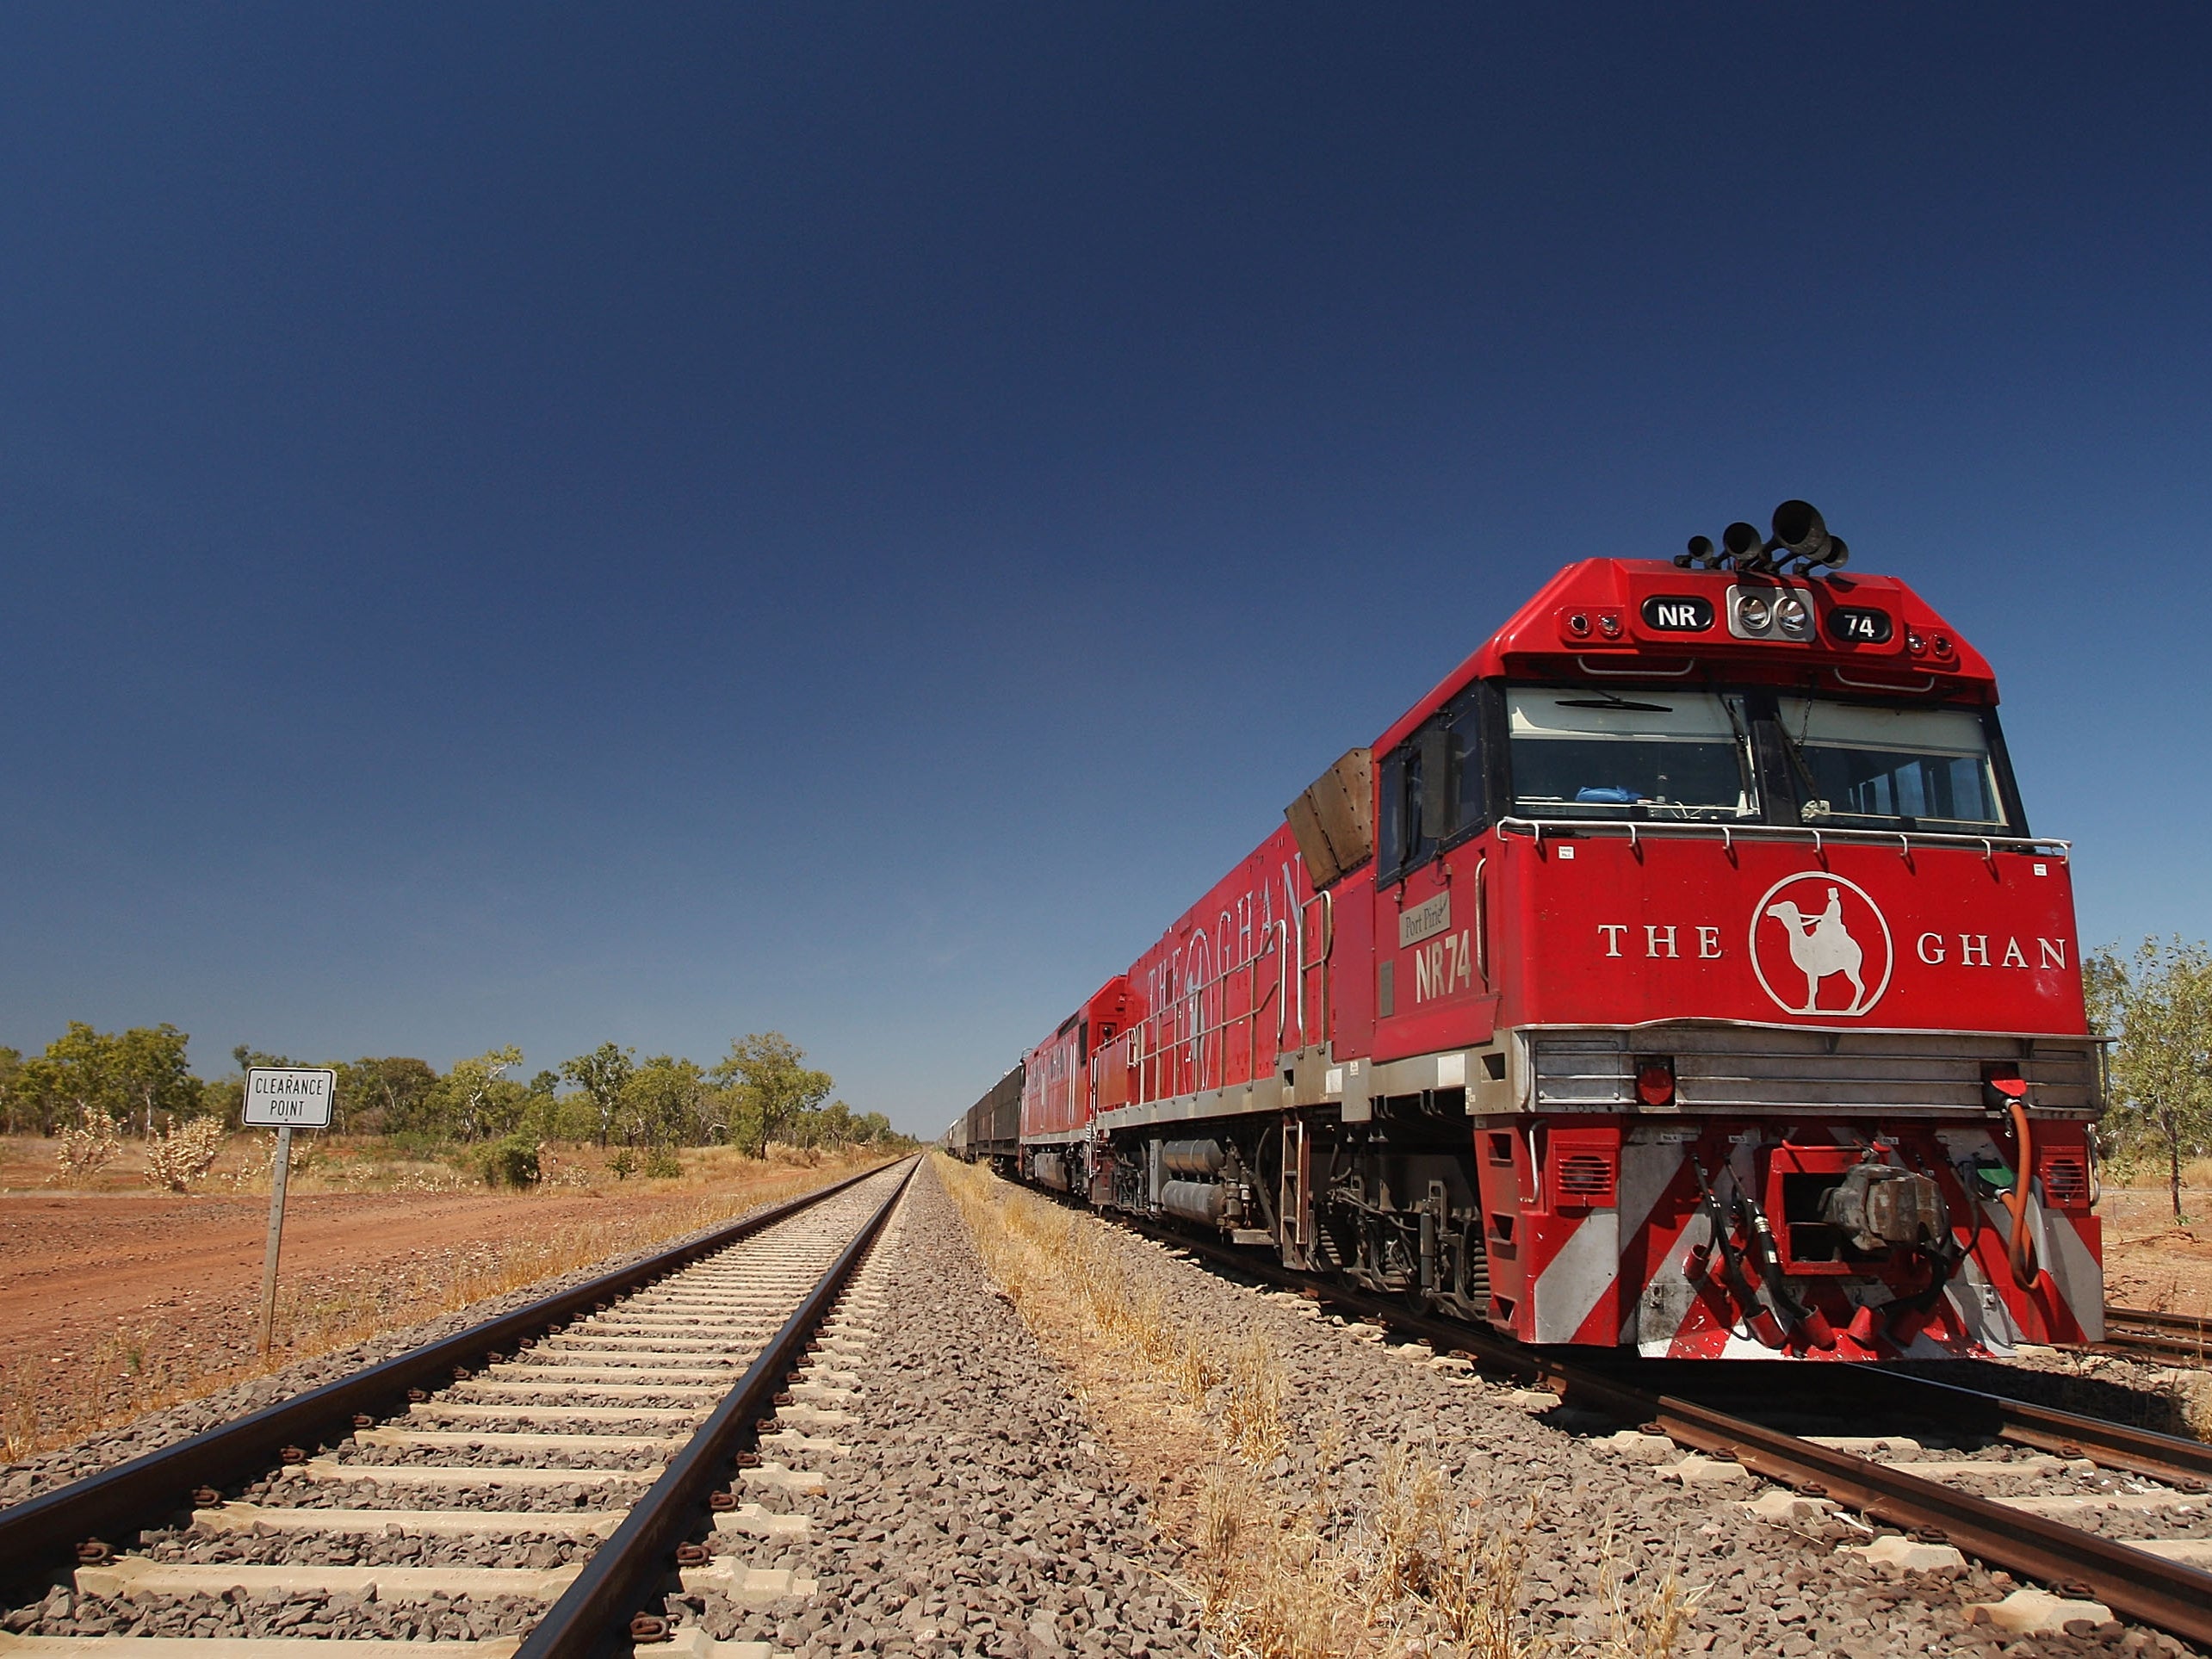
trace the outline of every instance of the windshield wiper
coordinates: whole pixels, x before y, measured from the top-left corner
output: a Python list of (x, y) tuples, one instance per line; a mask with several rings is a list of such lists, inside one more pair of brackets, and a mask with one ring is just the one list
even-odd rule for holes
[(1628, 712), (1643, 712), (1671, 713), (1675, 711), (1671, 706), (1623, 699), (1614, 694), (1607, 693), (1600, 696), (1568, 699), (1555, 699), (1555, 706), (1561, 708), (1612, 709)]
[(1787, 721), (1777, 715), (1774, 721), (1775, 728), (1783, 746), (1786, 756), (1806, 790), (1806, 797), (1800, 806), (1800, 822), (1812, 823), (1834, 814), (1830, 801), (1820, 796), (1819, 783), (1799, 741), (1788, 733)]

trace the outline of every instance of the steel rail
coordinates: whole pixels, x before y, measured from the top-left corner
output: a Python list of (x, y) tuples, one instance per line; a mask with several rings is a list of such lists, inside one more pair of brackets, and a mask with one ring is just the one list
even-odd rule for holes
[(711, 1492), (727, 1480), (731, 1460), (782, 1389), (788, 1373), (913, 1179), (920, 1161), (916, 1157), (897, 1185), (684, 1447), (672, 1457), (661, 1475), (519, 1646), (513, 1659), (590, 1659), (629, 1638), (629, 1620), (650, 1591), (674, 1569), (674, 1551), (683, 1533), (696, 1525)]
[[(1423, 1338), (1441, 1351), (1466, 1351), (1493, 1369), (1547, 1384), (1556, 1392), (1624, 1421), (1651, 1423), (1680, 1444), (1738, 1461), (1769, 1480), (1849, 1505), (1872, 1518), (1909, 1528), (1934, 1531), (1985, 1562), (2060, 1588), (2079, 1587), (2122, 1615), (2212, 1647), (2212, 1573), (2175, 1563), (2093, 1533), (1930, 1482), (1903, 1470), (1816, 1444), (1686, 1398), (1626, 1383), (1589, 1365), (1527, 1347), (1470, 1325), (1407, 1309), (1386, 1298), (1318, 1280), (1207, 1241), (1131, 1219), (1134, 1231), (1224, 1263), (1249, 1275), (1312, 1294)], [(2066, 1420), (2078, 1440), (2085, 1429), (2166, 1443), (2167, 1437), (1930, 1383), (1998, 1408), (2028, 1433), (2053, 1420)]]
[(2097, 1464), (2156, 1479), (2186, 1491), (2212, 1490), (2212, 1445), (2016, 1399), (1988, 1390), (1972, 1389), (1923, 1375), (1855, 1367), (1850, 1372), (1851, 1385), (1865, 1393), (1887, 1393), (1896, 1404), (1926, 1414), (1947, 1424), (2070, 1458), (2085, 1458)]
[(2144, 1360), (2184, 1369), (2203, 1369), (2212, 1365), (2212, 1339), (2186, 1338), (2168, 1334), (2111, 1330), (2109, 1327), (2104, 1339), (2085, 1346), (2086, 1352)]
[(2212, 1315), (2181, 1315), (2153, 1310), (2107, 1307), (2105, 1336), (2099, 1341), (2087, 1346), (2089, 1350), (2182, 1367), (2204, 1368), (2212, 1365)]
[(411, 1389), (441, 1386), (612, 1300), (828, 1199), (886, 1167), (888, 1163), (740, 1219), (705, 1235), (313, 1389), (0, 1511), (0, 1588), (34, 1581), (68, 1560), (77, 1544), (161, 1525), (174, 1513), (192, 1507), (190, 1493), (259, 1476), (294, 1447), (309, 1447), (331, 1433), (362, 1426), (354, 1420), (380, 1415), (404, 1400)]
[(2202, 1340), (2212, 1340), (2212, 1315), (2199, 1314), (2192, 1315), (2108, 1306), (2105, 1310), (2106, 1322), (2145, 1327), (2156, 1330), (2178, 1333)]

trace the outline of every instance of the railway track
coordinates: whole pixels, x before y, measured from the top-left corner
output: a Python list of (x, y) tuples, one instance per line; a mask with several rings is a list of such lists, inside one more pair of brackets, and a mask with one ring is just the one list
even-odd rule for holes
[(2091, 1350), (2172, 1365), (2203, 1369), (2212, 1365), (2212, 1318), (2201, 1315), (2180, 1315), (2143, 1309), (2107, 1307), (2105, 1339)]
[[(811, 1589), (786, 1569), (750, 1569), (741, 1559), (751, 1538), (776, 1538), (803, 1524), (740, 1496), (820, 1481), (763, 1458), (780, 1445), (809, 1445), (809, 1427), (842, 1421), (838, 1389), (790, 1379), (811, 1350), (835, 1360), (840, 1299), (913, 1175), (911, 1161), (853, 1178), (477, 1327), (0, 1513), (0, 1574), (13, 1600), (71, 1563), (77, 1594), (127, 1598), (142, 1635), (0, 1635), (0, 1651), (60, 1659), (206, 1653), (212, 1659), (289, 1659), (331, 1637), (356, 1639), (369, 1659), (576, 1659), (671, 1636), (660, 1611), (665, 1588), (717, 1592), (738, 1604), (764, 1605)], [(240, 1597), (340, 1599), (346, 1617), (276, 1615), (289, 1634), (239, 1637), (214, 1613)], [(720, 1646), (687, 1631), (701, 1659)]]
[[(1684, 1482), (1763, 1477), (1794, 1495), (1761, 1512), (1785, 1521), (1839, 1508), (1903, 1530), (1903, 1537), (1873, 1540), (1871, 1560), (1906, 1567), (1939, 1566), (1956, 1551), (2049, 1588), (2020, 1592), (2020, 1619), (2101, 1618), (2092, 1604), (2209, 1648), (2212, 1637), (2212, 1538), (2116, 1539), (2074, 1523), (2097, 1514), (2200, 1517), (2212, 1510), (2212, 1446), (1904, 1373), (1851, 1366), (1844, 1377), (1822, 1377), (1819, 1368), (1793, 1365), (1788, 1396), (1770, 1388), (1762, 1406), (1715, 1405), (1713, 1397), (1743, 1391), (1744, 1364), (1614, 1366), (1526, 1346), (1456, 1321), (1410, 1310), (1403, 1303), (1323, 1282), (1174, 1229), (1125, 1221), (1144, 1235), (1451, 1353), (1620, 1425), (1624, 1450), (1678, 1446), (1691, 1453), (1677, 1469)], [(1918, 1421), (1921, 1433), (1841, 1434), (1790, 1426), (1788, 1413), (1842, 1418), (1860, 1427), (1875, 1411)], [(2053, 1478), (2068, 1475), (2079, 1484), (2112, 1475), (2101, 1489), (2051, 1494)], [(2020, 1489), (1985, 1495), (1975, 1484)]]

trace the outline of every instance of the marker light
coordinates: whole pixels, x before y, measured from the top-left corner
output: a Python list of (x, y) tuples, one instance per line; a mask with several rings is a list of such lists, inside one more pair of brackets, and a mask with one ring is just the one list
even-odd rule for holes
[(1675, 1098), (1676, 1082), (1673, 1060), (1666, 1056), (1641, 1057), (1637, 1063), (1636, 1091), (1639, 1099), (1646, 1105), (1656, 1107), (1670, 1104)]
[(1578, 636), (1585, 636), (1590, 632), (1590, 623), (1588, 616), (1581, 613), (1573, 613), (1566, 620), (1566, 626), (1570, 633)]

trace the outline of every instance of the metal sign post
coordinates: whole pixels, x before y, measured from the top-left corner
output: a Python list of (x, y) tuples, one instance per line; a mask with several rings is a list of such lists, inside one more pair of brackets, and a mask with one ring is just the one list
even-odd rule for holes
[(260, 1351), (264, 1359), (272, 1350), (276, 1295), (293, 1133), (294, 1127), (325, 1128), (330, 1124), (335, 1090), (335, 1070), (314, 1068), (252, 1068), (246, 1074), (242, 1122), (248, 1127), (275, 1128), (277, 1132), (260, 1306)]

